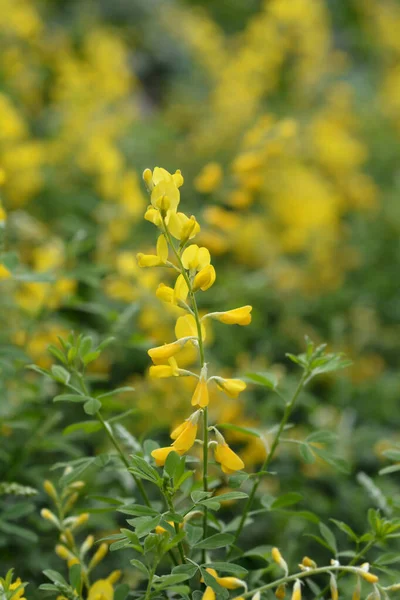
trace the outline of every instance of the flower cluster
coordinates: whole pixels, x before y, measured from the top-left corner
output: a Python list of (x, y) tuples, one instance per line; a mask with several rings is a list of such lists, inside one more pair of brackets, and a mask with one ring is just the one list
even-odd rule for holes
[[(172, 445), (154, 450), (152, 455), (158, 466), (163, 466), (169, 454), (174, 451), (181, 456), (190, 450), (196, 442), (199, 418), (203, 413), (203, 441), (198, 443), (206, 444), (205, 463), (208, 459), (208, 446), (213, 447), (215, 461), (219, 463), (223, 472), (229, 474), (244, 468), (243, 460), (229, 447), (222, 435), (215, 426), (210, 427), (208, 423), (209, 385), (213, 382), (225, 393), (235, 399), (246, 387), (246, 383), (239, 379), (226, 379), (215, 375), (210, 377), (204, 354), (204, 341), (206, 336), (205, 319), (213, 319), (225, 324), (248, 325), (251, 321), (252, 306), (244, 306), (225, 311), (207, 313), (200, 317), (196, 294), (208, 290), (215, 283), (216, 273), (208, 249), (189, 242), (200, 232), (200, 227), (194, 215), (189, 217), (178, 210), (180, 199), (180, 188), (184, 182), (180, 171), (171, 174), (163, 168), (155, 167), (153, 171), (145, 169), (143, 177), (151, 196), (151, 203), (145, 214), (145, 218), (154, 224), (161, 231), (157, 241), (156, 254), (145, 255), (141, 253), (137, 256), (138, 264), (142, 267), (153, 267), (164, 266), (178, 274), (173, 287), (160, 282), (156, 295), (165, 302), (174, 304), (182, 313), (177, 319), (175, 327), (176, 340), (151, 349), (147, 351), (154, 364), (150, 368), (150, 376), (156, 378), (187, 376), (194, 377), (197, 381), (192, 394), (191, 405), (197, 409), (181, 424), (171, 432)], [(179, 367), (179, 356), (185, 345), (193, 345), (198, 349), (200, 366), (199, 374)], [(216, 440), (208, 441), (208, 433), (214, 433)]]

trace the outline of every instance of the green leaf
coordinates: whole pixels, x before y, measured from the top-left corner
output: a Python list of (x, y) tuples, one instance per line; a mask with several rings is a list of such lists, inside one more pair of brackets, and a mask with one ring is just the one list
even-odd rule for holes
[(149, 577), (149, 573), (147, 567), (140, 561), (136, 559), (132, 559), (131, 561), (130, 559), (130, 564), (136, 568), (138, 570), (147, 578)]
[(218, 533), (207, 538), (201, 541), (194, 546), (197, 549), (204, 549), (208, 550), (220, 548), (230, 545), (234, 540), (234, 535), (227, 533)]
[(275, 390), (278, 384), (278, 379), (275, 373), (271, 372), (249, 372), (245, 374), (244, 379), (252, 383), (266, 387), (271, 390)]
[(125, 514), (139, 516), (155, 516), (159, 514), (156, 510), (151, 507), (135, 504), (127, 505), (120, 506), (117, 510)]
[(271, 509), (275, 509), (293, 505), (299, 502), (303, 499), (302, 495), (296, 492), (290, 492), (285, 494), (274, 500), (271, 506)]
[(400, 450), (394, 449), (391, 449), (384, 451), (382, 454), (386, 457), (392, 460), (399, 461), (400, 461)]
[(239, 578), (244, 578), (248, 573), (247, 569), (239, 565), (233, 563), (221, 562), (213, 562), (215, 561), (202, 565), (206, 568), (212, 568), (218, 572), (225, 572), (233, 575)]
[(162, 481), (156, 470), (152, 466), (147, 463), (145, 459), (136, 455), (131, 456), (132, 465), (133, 465), (131, 469), (128, 469), (140, 478), (148, 480), (156, 484)]
[[(213, 496), (210, 500), (214, 500), (218, 502), (231, 501), (235, 500), (239, 500), (248, 498), (248, 494), (244, 492), (239, 491), (235, 491), (233, 492), (229, 492)], [(200, 502), (200, 504), (205, 504), (209, 500), (205, 500)]]
[(83, 362), (85, 366), (89, 364), (95, 360), (100, 356), (101, 353), (98, 349), (97, 351), (93, 351), (88, 353), (82, 358), (82, 362)]
[(43, 574), (54, 583), (58, 583), (63, 585), (68, 586), (68, 585), (66, 581), (61, 574), (53, 570), (45, 570), (44, 569)]
[(157, 590), (161, 590), (171, 586), (178, 583), (181, 583), (191, 578), (187, 573), (177, 573), (175, 574), (171, 574), (162, 576), (158, 580), (154, 582), (154, 586)]
[(59, 382), (64, 384), (68, 383), (69, 379), (70, 379), (70, 375), (68, 371), (62, 367), (58, 365), (53, 365), (51, 368), (51, 374), (53, 378), (54, 379)]
[(118, 585), (115, 589), (114, 594), (114, 600), (125, 600), (127, 597), (130, 591), (130, 586), (127, 584), (123, 583)]
[(329, 520), (334, 523), (338, 528), (349, 536), (353, 541), (357, 543), (358, 541), (358, 537), (355, 533), (351, 528), (350, 526), (343, 522), (332, 518)]
[(84, 407), (83, 407), (86, 414), (93, 416), (99, 411), (102, 405), (100, 401), (96, 398), (90, 398), (86, 403), (85, 401)]
[(174, 476), (175, 471), (178, 467), (180, 464), (180, 457), (178, 453), (176, 452), (170, 452), (167, 458), (164, 466), (164, 470), (167, 475), (171, 478), (175, 477)]
[(400, 464), (395, 464), (397, 465), (391, 465), (380, 470), (379, 471), (379, 475), (391, 474), (400, 470)]
[(134, 388), (130, 386), (122, 386), (124, 387), (120, 387), (108, 392), (106, 392), (97, 396), (100, 399), (112, 396), (118, 394), (135, 391), (135, 388)]
[(60, 349), (53, 345), (49, 345), (47, 349), (54, 357), (62, 363), (66, 365), (68, 364), (68, 362), (64, 354)]
[(0, 531), (9, 535), (17, 536), (33, 544), (37, 543), (38, 539), (37, 534), (29, 530), (14, 523), (4, 521), (0, 521)]
[(345, 460), (340, 457), (335, 456), (324, 450), (320, 448), (313, 448), (314, 452), (328, 464), (340, 472), (347, 474), (349, 474), (350, 470), (350, 466)]
[[(158, 515), (154, 517), (139, 517), (134, 521), (136, 521), (135, 526), (135, 532), (138, 537), (142, 537), (146, 535), (156, 528), (160, 521), (162, 516)], [(130, 520), (131, 524), (133, 520)]]
[(312, 433), (307, 437), (305, 441), (309, 443), (331, 443), (337, 440), (337, 434), (328, 430), (320, 430)]
[(305, 463), (310, 464), (314, 463), (316, 459), (314, 453), (306, 443), (303, 443), (299, 445), (299, 452), (301, 456)]
[(69, 568), (69, 579), (71, 587), (75, 590), (79, 592), (81, 585), (81, 566), (80, 564), (76, 564)]
[(88, 421), (84, 421), (72, 424), (66, 427), (63, 431), (63, 435), (68, 435), (74, 433), (78, 431), (82, 431), (87, 434), (92, 433), (99, 431), (103, 427), (100, 422), (93, 420)]
[(221, 423), (223, 424), (218, 424), (218, 428), (224, 429), (247, 435), (253, 436), (259, 438), (261, 437), (259, 433), (256, 430), (239, 426), (227, 423)]
[(191, 493), (191, 498), (195, 504), (196, 504), (203, 500), (212, 496), (212, 492), (208, 492), (201, 490), (196, 490)]
[(319, 523), (319, 528), (322, 536), (334, 553), (336, 555), (338, 551), (336, 541), (336, 539), (332, 531), (322, 522)]
[(67, 393), (69, 394), (64, 394), (58, 395), (52, 400), (55, 402), (75, 402), (73, 403), (81, 402), (85, 402), (91, 399), (91, 397), (83, 395), (77, 394), (71, 394)]
[(221, 586), (211, 574), (201, 567), (201, 573), (205, 584), (210, 587), (214, 590), (216, 594), (218, 599), (224, 600), (228, 598), (229, 594), (227, 590)]
[(179, 574), (183, 573), (187, 574), (189, 579), (193, 577), (196, 573), (198, 569), (198, 567), (192, 564), (184, 564), (176, 566), (172, 570), (172, 574)]

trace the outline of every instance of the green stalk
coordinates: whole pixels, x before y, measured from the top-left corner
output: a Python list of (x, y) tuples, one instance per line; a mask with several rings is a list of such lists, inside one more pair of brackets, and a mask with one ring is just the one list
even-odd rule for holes
[[(203, 344), (201, 324), (198, 308), (191, 281), (182, 262), (180, 254), (176, 249), (170, 233), (167, 226), (164, 217), (163, 219), (164, 231), (170, 246), (176, 258), (183, 276), (188, 287), (197, 330), (198, 343), (200, 363), (200, 369), (202, 369), (205, 363), (204, 345)], [(206, 493), (208, 490), (208, 410), (206, 406), (203, 410), (203, 488)], [(208, 515), (207, 508), (204, 506), (203, 521), (203, 538), (205, 538), (207, 534)], [(205, 559), (205, 551), (203, 551), (203, 563)]]
[[(166, 501), (169, 509), (173, 514), (175, 511), (172, 499), (166, 492), (165, 497)], [(183, 548), (182, 542), (179, 542), (178, 547), (179, 552), (182, 563), (183, 565), (186, 561), (185, 560), (185, 554)], [(179, 534), (179, 524), (174, 522), (174, 526), (176, 534)]]
[(241, 594), (241, 598), (247, 598), (259, 592), (261, 593), (272, 588), (278, 587), (279, 585), (288, 583), (296, 580), (297, 579), (304, 579), (318, 574), (329, 573), (333, 571), (342, 571), (343, 573), (351, 573), (359, 575), (361, 569), (353, 566), (329, 565), (331, 566), (322, 567), (299, 572), (290, 576), (286, 576), (250, 591)]
[[(283, 416), (267, 456), (261, 468), (261, 472), (267, 471), (274, 457), (275, 452), (279, 444), (280, 437), (290, 417), (296, 401), (304, 386), (308, 373), (304, 372), (294, 393), (290, 401), (286, 404)], [(246, 504), (230, 550), (228, 554), (228, 558), (232, 555), (234, 546), (238, 540), (244, 526), (248, 513), (250, 510), (255, 499), (256, 493), (261, 481), (261, 475), (255, 478), (248, 500), (247, 500)]]
[(148, 583), (145, 595), (144, 600), (149, 600), (151, 596), (151, 589), (155, 572), (155, 566), (153, 566), (150, 571)]

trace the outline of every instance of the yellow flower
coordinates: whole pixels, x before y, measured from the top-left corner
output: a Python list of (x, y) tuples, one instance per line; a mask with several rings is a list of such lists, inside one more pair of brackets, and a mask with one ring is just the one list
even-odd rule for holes
[(211, 162), (204, 166), (204, 167), (194, 181), (194, 183), (196, 190), (202, 193), (210, 193), (214, 191), (220, 184), (222, 180), (222, 168), (217, 162)]
[(193, 291), (195, 292), (199, 290), (205, 291), (211, 287), (214, 283), (216, 279), (216, 273), (214, 268), (212, 265), (208, 265), (200, 270), (196, 275), (193, 282)]
[(113, 600), (114, 596), (114, 592), (112, 584), (106, 579), (101, 579), (92, 584), (89, 590), (88, 596), (88, 600)]
[(300, 580), (297, 579), (293, 587), (293, 591), (292, 593), (291, 600), (301, 600), (302, 596), (301, 589), (301, 584)]
[(207, 382), (204, 378), (200, 377), (193, 394), (191, 402), (192, 406), (199, 406), (202, 408), (208, 406), (209, 402), (209, 395), (208, 391)]
[(187, 340), (185, 339), (183, 340), (179, 340), (172, 343), (166, 344), (162, 346), (156, 347), (148, 350), (149, 355), (155, 365), (161, 364), (179, 352), (185, 344)]
[(159, 365), (151, 366), (149, 370), (149, 376), (156, 378), (162, 378), (175, 377), (179, 376), (179, 369), (175, 359), (172, 357), (168, 359), (168, 364), (163, 364)]
[(155, 459), (156, 465), (160, 467), (164, 466), (166, 460), (169, 454), (174, 451), (179, 453), (175, 447), (171, 446), (167, 446), (169, 447), (164, 447), (156, 449), (151, 452), (151, 456)]
[[(11, 596), (10, 600), (26, 600), (26, 599), (22, 597), (26, 589), (22, 588), (21, 589)], [(11, 584), (10, 584), (9, 588), (10, 590), (14, 590), (18, 588), (22, 583), (21, 579), (17, 578), (15, 582)]]
[(103, 542), (99, 547), (93, 556), (89, 564), (89, 569), (92, 569), (96, 566), (104, 559), (108, 552), (108, 547), (107, 543)]
[(220, 577), (215, 570), (211, 568), (207, 568), (206, 571), (216, 579), (217, 583), (226, 589), (232, 590), (236, 589), (240, 587), (246, 587), (245, 582), (235, 577)]
[[(178, 318), (176, 324), (175, 328), (175, 332), (177, 339), (187, 337), (198, 337), (197, 325), (194, 316), (190, 315), (185, 315)], [(205, 340), (205, 329), (202, 323), (201, 328), (202, 339)]]
[(219, 389), (220, 389), (226, 393), (231, 397), (235, 398), (238, 397), (239, 393), (243, 391), (247, 386), (245, 382), (239, 379), (227, 379), (216, 377), (214, 379)]
[(245, 466), (242, 460), (229, 446), (225, 441), (222, 436), (218, 436), (218, 442), (217, 446), (214, 451), (214, 455), (215, 459), (221, 466), (222, 471), (227, 474), (231, 474), (238, 470), (242, 470)]
[(214, 591), (211, 587), (207, 587), (202, 597), (202, 600), (215, 600), (216, 596), (215, 592)]
[(195, 441), (197, 433), (197, 425), (198, 415), (197, 410), (190, 418), (180, 425), (174, 429), (170, 435), (171, 439), (175, 440), (172, 445), (177, 452), (181, 454), (188, 451), (193, 445)]
[(156, 296), (165, 302), (173, 304), (179, 306), (181, 302), (186, 302), (189, 291), (187, 284), (182, 274), (177, 277), (175, 284), (174, 289), (162, 283), (160, 283), (156, 291)]
[(155, 167), (152, 174), (149, 169), (145, 169), (143, 176), (147, 186), (151, 192), (151, 204), (157, 209), (165, 211), (176, 211), (180, 198), (179, 188), (183, 183), (183, 178), (180, 171), (177, 171), (173, 176), (163, 168)]
[(207, 248), (197, 246), (196, 244), (192, 244), (185, 249), (182, 255), (182, 264), (186, 270), (195, 271), (199, 271), (209, 265), (211, 260), (210, 254)]
[(162, 224), (162, 219), (159, 210), (158, 210), (151, 205), (147, 208), (147, 209), (144, 216), (145, 220), (146, 220), (151, 222), (159, 228)]
[(235, 324), (243, 326), (251, 323), (251, 316), (252, 306), (246, 305), (238, 308), (223, 312), (208, 313), (210, 314), (206, 315), (215, 319), (225, 324)]
[(156, 255), (146, 255), (142, 253), (137, 253), (137, 260), (140, 267), (151, 267), (165, 265), (168, 258), (168, 245), (164, 235), (160, 235), (157, 240)]
[(193, 215), (189, 218), (183, 213), (179, 212), (177, 213), (171, 213), (169, 217), (168, 226), (169, 231), (176, 239), (180, 240), (183, 244), (197, 235), (200, 231), (200, 226), (196, 219)]
[(5, 264), (0, 263), (0, 280), (11, 278), (11, 274), (9, 270), (3, 265)]

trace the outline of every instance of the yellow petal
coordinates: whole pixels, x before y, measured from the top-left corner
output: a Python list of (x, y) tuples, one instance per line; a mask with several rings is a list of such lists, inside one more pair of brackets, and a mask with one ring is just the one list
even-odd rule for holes
[(179, 453), (183, 453), (188, 451), (193, 445), (195, 441), (197, 433), (197, 424), (192, 423), (190, 420), (186, 422), (186, 427), (182, 430), (180, 434), (172, 444), (175, 449)]
[(160, 235), (158, 238), (157, 243), (157, 255), (161, 263), (165, 264), (168, 258), (168, 244), (166, 239), (164, 235)]
[[(192, 336), (194, 337), (198, 337), (198, 333), (197, 328), (196, 321), (193, 315), (183, 315), (177, 319), (175, 330), (176, 337), (179, 338)], [(202, 339), (205, 340), (205, 329), (202, 323), (201, 328)]]
[(204, 379), (199, 379), (199, 380), (194, 391), (191, 403), (194, 406), (199, 406), (203, 408), (209, 404), (209, 395), (208, 390), (207, 383)]
[(224, 312), (215, 313), (211, 316), (216, 319), (223, 323), (228, 324), (236, 324), (244, 326), (250, 324), (251, 320), (251, 316), (252, 306), (249, 305), (241, 307)]
[(150, 349), (148, 351), (149, 356), (156, 365), (164, 362), (179, 352), (184, 344), (177, 342), (172, 343)]
[(220, 389), (226, 393), (231, 397), (235, 398), (238, 397), (239, 393), (243, 391), (247, 386), (245, 382), (239, 379), (230, 379), (216, 378), (215, 380), (218, 387)]
[(224, 472), (228, 473), (236, 471), (243, 469), (245, 465), (240, 457), (226, 444), (222, 444), (218, 443), (214, 453), (215, 459), (217, 462), (221, 464), (221, 467)]
[(146, 255), (142, 253), (138, 253), (137, 256), (137, 261), (139, 266), (142, 267), (151, 267), (158, 266), (162, 263), (158, 255)]
[(113, 588), (111, 584), (108, 580), (104, 579), (100, 579), (93, 584), (89, 589), (88, 600), (99, 600), (97, 599), (106, 600), (113, 600), (114, 596), (114, 592)]
[(200, 289), (204, 292), (212, 286), (216, 279), (216, 273), (214, 268), (212, 265), (208, 265), (200, 270), (196, 275), (193, 282), (193, 291), (197, 291)]
[(162, 283), (160, 283), (156, 291), (156, 295), (158, 299), (165, 301), (163, 302), (173, 303), (174, 301), (174, 290), (170, 287)]
[(189, 292), (189, 289), (185, 279), (181, 273), (177, 278), (174, 289), (174, 303), (178, 303), (179, 300), (185, 302), (186, 302), (187, 297)]
[(215, 600), (216, 596), (215, 592), (214, 591), (211, 587), (207, 587), (202, 597), (202, 600)]
[(169, 454), (174, 451), (177, 452), (176, 448), (169, 446), (170, 447), (165, 447), (156, 449), (151, 452), (151, 455), (155, 460), (157, 466), (164, 466), (166, 460)]

